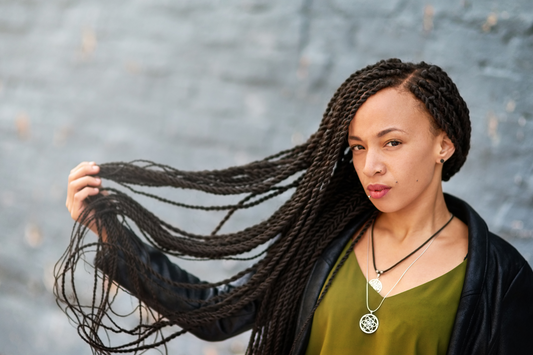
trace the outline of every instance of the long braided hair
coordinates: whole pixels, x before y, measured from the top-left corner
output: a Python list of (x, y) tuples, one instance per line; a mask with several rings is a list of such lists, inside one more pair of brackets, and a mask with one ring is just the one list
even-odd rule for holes
[[(366, 196), (353, 167), (347, 141), (348, 126), (359, 108), (370, 96), (387, 87), (397, 87), (412, 93), (434, 119), (433, 126), (446, 132), (455, 146), (455, 154), (444, 164), (442, 178), (445, 182), (462, 167), (469, 149), (470, 129), (469, 112), (455, 85), (441, 68), (424, 63), (404, 63), (396, 58), (379, 62), (354, 73), (340, 86), (327, 106), (318, 130), (303, 144), (250, 164), (214, 171), (187, 172), (151, 162), (109, 163), (100, 165), (100, 177), (111, 180), (133, 191), (148, 195), (133, 186), (156, 187), (162, 186), (198, 190), (217, 195), (239, 195), (241, 199), (236, 203), (223, 206), (195, 206), (157, 198), (181, 207), (211, 211), (226, 211), (226, 215), (210, 235), (193, 234), (160, 219), (123, 192), (114, 189), (94, 197), (74, 227), (70, 244), (55, 269), (56, 283), (55, 291), (58, 303), (77, 325), (80, 336), (99, 354), (135, 352), (162, 345), (179, 335), (231, 316), (251, 304), (257, 304), (256, 318), (247, 350), (247, 354), (289, 354), (300, 329), (296, 329), (299, 303), (313, 265), (332, 239), (338, 235), (350, 220), (367, 214), (374, 208)], [(251, 266), (228, 279), (213, 283), (178, 283), (166, 278), (137, 251), (137, 239), (125, 225), (134, 226), (154, 248), (174, 256), (207, 259), (230, 259), (263, 248), (262, 257)], [(237, 210), (250, 208), (292, 189), (292, 195), (266, 220), (235, 233), (221, 234), (220, 229)], [(120, 262), (128, 269), (127, 291), (144, 299), (133, 307), (139, 319), (128, 328), (118, 319), (120, 312), (113, 307), (117, 294), (114, 270)], [(96, 262), (100, 271), (94, 272), (92, 297), (77, 294), (76, 268), (88, 251), (96, 252)], [(186, 298), (187, 292), (179, 293), (168, 291), (177, 288), (184, 290), (208, 290), (235, 282), (243, 278), (247, 281), (207, 300)], [(171, 311), (156, 302), (156, 295), (165, 294), (179, 302), (198, 305), (193, 310)], [(84, 241), (88, 223), (95, 223), (99, 231), (107, 233), (107, 240), (90, 243)], [(123, 339), (116, 332), (132, 336), (121, 345), (110, 345), (113, 337)], [(182, 329), (171, 328), (175, 323)]]

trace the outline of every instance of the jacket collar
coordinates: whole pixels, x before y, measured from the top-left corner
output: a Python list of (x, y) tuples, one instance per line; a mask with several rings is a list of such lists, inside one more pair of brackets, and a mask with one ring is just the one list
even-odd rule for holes
[(472, 207), (465, 202), (449, 194), (445, 194), (445, 200), (448, 208), (451, 212), (468, 226), (468, 256), (467, 267), (464, 284), (462, 292), (462, 297), (474, 294), (481, 293), (486, 275), (487, 269), (489, 232), (486, 223)]
[(456, 354), (461, 353), (464, 348), (464, 344), (467, 339), (464, 335), (469, 333), (471, 326), (471, 321), (481, 299), (482, 290), (484, 289), (487, 278), (489, 245), (489, 233), (487, 225), (481, 217), (476, 213), (472, 207), (465, 202), (451, 195), (445, 194), (445, 199), (448, 209), (456, 216), (468, 226), (468, 255), (467, 266), (464, 283), (453, 329), (448, 349), (448, 354)]

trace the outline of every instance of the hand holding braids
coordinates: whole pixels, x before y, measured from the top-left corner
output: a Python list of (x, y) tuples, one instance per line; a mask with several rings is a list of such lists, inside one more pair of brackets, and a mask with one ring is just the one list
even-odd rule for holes
[[(433, 118), (435, 128), (445, 131), (455, 145), (455, 153), (444, 165), (442, 180), (447, 180), (461, 168), (469, 149), (470, 127), (467, 107), (450, 78), (438, 67), (426, 64), (403, 63), (396, 58), (371, 65), (352, 74), (338, 89), (328, 104), (319, 128), (306, 143), (250, 164), (221, 170), (188, 172), (148, 161), (101, 164), (99, 177), (116, 182), (129, 190), (179, 207), (209, 211), (226, 211), (226, 215), (209, 236), (191, 233), (160, 219), (121, 191), (110, 189), (107, 196), (99, 195), (93, 198), (74, 227), (70, 244), (55, 270), (56, 283), (55, 292), (59, 304), (78, 326), (79, 333), (98, 354), (133, 352), (162, 345), (184, 332), (233, 315), (247, 305), (255, 301), (259, 307), (246, 354), (289, 354), (295, 339), (304, 329), (295, 329), (301, 297), (314, 263), (328, 245), (342, 230), (350, 220), (375, 209), (366, 197), (352, 165), (347, 139), (348, 126), (358, 110), (370, 96), (387, 87), (407, 90), (420, 100)], [(212, 283), (174, 282), (155, 270), (138, 251), (136, 239), (125, 226), (133, 223), (150, 244), (168, 254), (205, 259), (238, 259), (245, 253), (272, 242), (254, 265), (225, 280)], [(148, 187), (164, 186), (202, 191), (215, 195), (241, 195), (241, 200), (233, 204), (209, 206), (191, 205), (165, 199), (137, 189), (136, 185)], [(276, 211), (262, 222), (237, 232), (220, 234), (220, 229), (236, 211), (253, 207), (290, 189), (293, 195)], [(140, 320), (134, 325), (123, 319), (114, 304), (117, 294), (114, 271), (120, 262), (128, 269), (127, 291), (142, 298), (132, 310)], [(247, 282), (209, 300), (193, 299), (173, 293), (172, 289), (191, 290), (207, 290), (241, 279), (246, 274)], [(100, 271), (93, 274), (92, 292), (83, 292), (87, 283), (77, 271), (77, 266), (88, 252), (95, 252)], [(200, 308), (180, 312), (164, 309), (155, 296), (161, 294), (181, 302), (196, 303)], [(90, 220), (95, 222), (99, 231), (107, 234), (107, 242), (87, 243), (85, 237)], [(115, 332), (132, 336), (123, 344), (115, 345)], [(184, 330), (162, 331), (176, 323)]]

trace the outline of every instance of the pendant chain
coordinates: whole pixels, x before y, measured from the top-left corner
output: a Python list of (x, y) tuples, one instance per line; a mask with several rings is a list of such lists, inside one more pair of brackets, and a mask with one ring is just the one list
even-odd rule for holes
[[(426, 252), (435, 240), (435, 236), (445, 228), (451, 221), (454, 217), (453, 213), (447, 223), (435, 233), (423, 244), (413, 252), (390, 268), (382, 272), (383, 273), (391, 269), (413, 254), (425, 245), (428, 244), (422, 252), (406, 269), (393, 286), (382, 299), (378, 306), (373, 310), (371, 310), (369, 305), (368, 286), (370, 282), (375, 280), (369, 280), (370, 275), (369, 272), (370, 246), (370, 239), (372, 239), (372, 251), (374, 251), (373, 238), (373, 232), (375, 223), (375, 219), (373, 220), (372, 225), (371, 238), (367, 239), (367, 259), (366, 290), (366, 307), (369, 313), (362, 316), (360, 322), (360, 327), (363, 332), (367, 334), (372, 334), (379, 328), (379, 320), (373, 313), (377, 311), (382, 305), (385, 300), (395, 287), (396, 287), (407, 272)], [(381, 289), (381, 283), (377, 280), (379, 284), (379, 290), (375, 290), (379, 293)], [(378, 280), (380, 275), (376, 269)], [(374, 252), (373, 254), (373, 262), (374, 260)]]
[(450, 223), (454, 216), (453, 213), (450, 218), (444, 226), (443, 226), (429, 238), (421, 245), (405, 257), (392, 266), (384, 270), (378, 270), (376, 264), (375, 260), (374, 235), (374, 227), (375, 223), (373, 223), (371, 231), (372, 254), (372, 258), (374, 269), (376, 272), (378, 280), (379, 276), (392, 269), (404, 261), (418, 251), (435, 237)]
[[(383, 298), (377, 308), (373, 310), (371, 310), (369, 306), (368, 287), (369, 282), (366, 282), (366, 306), (369, 312), (372, 313), (376, 312), (381, 306), (387, 297), (398, 284), (407, 272), (414, 264), (429, 248), (435, 239), (432, 239), (431, 241), (423, 251), (406, 269), (394, 285), (387, 293)], [(367, 280), (369, 277), (369, 244), (367, 248), (368, 249), (367, 254)]]

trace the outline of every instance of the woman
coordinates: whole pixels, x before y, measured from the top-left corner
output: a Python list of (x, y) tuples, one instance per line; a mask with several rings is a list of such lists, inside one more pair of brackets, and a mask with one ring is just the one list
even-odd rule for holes
[[(57, 295), (79, 319), (80, 333), (97, 351), (108, 352), (141, 349), (155, 345), (144, 343), (148, 336), (172, 323), (206, 340), (221, 340), (252, 328), (248, 354), (404, 353), (447, 354), (527, 354), (533, 344), (533, 306), (533, 271), (513, 247), (488, 231), (480, 216), (462, 200), (443, 194), (442, 185), (462, 167), (469, 149), (470, 125), (467, 107), (450, 78), (438, 67), (424, 63), (414, 64), (391, 59), (365, 68), (353, 74), (339, 88), (328, 105), (318, 131), (305, 144), (249, 165), (220, 171), (189, 173), (158, 165), (82, 163), (70, 173), (67, 206), (73, 218), (100, 235), (96, 264), (105, 274), (157, 312), (155, 323), (130, 330), (105, 322), (113, 295), (108, 282), (95, 283), (94, 297), (88, 311), (68, 298), (63, 284), (83, 250), (84, 227), (80, 226), (57, 272)], [(100, 179), (96, 175), (127, 184), (192, 188), (216, 194), (249, 194), (236, 205), (216, 207), (229, 212), (210, 237), (190, 234), (159, 220), (119, 191), (102, 197)], [(221, 283), (203, 283), (168, 260), (163, 253), (215, 259), (229, 258), (252, 250), (270, 241), (264, 256), (250, 268)], [(291, 198), (267, 220), (240, 232), (218, 236), (219, 229), (236, 209), (247, 208), (291, 188), (297, 188)], [(120, 346), (105, 346), (97, 332), (108, 327), (136, 335), (139, 340)], [(124, 217), (134, 222), (152, 246), (144, 243), (128, 228), (123, 228)], [(178, 332), (154, 343), (159, 345), (182, 333)]]

